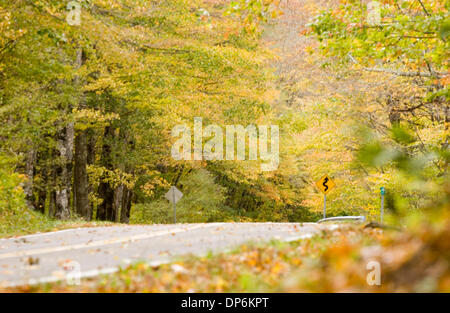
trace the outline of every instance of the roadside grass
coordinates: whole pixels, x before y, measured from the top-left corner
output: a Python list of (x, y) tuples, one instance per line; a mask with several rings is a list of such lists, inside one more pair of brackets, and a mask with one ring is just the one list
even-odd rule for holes
[[(425, 225), (414, 232), (404, 232), (368, 227), (364, 225), (343, 225), (334, 231), (325, 231), (311, 238), (290, 242), (273, 241), (269, 243), (253, 243), (243, 245), (226, 253), (210, 254), (201, 257), (189, 256), (179, 258), (171, 263), (154, 266), (143, 263), (132, 264), (116, 273), (82, 280), (80, 285), (70, 285), (63, 281), (55, 283), (20, 287), (2, 290), (8, 292), (450, 292), (450, 242), (450, 224), (448, 220), (432, 227)], [(368, 285), (367, 280), (373, 270), (367, 266), (372, 260), (380, 263), (381, 285)]]
[(75, 218), (66, 221), (56, 220), (45, 215), (28, 207), (26, 203), (23, 186), (26, 181), (25, 176), (14, 172), (12, 167), (2, 154), (0, 154), (0, 238), (10, 237), (31, 234), (41, 232), (45, 232), (78, 227), (97, 226), (103, 226), (113, 224), (106, 222), (87, 222), (81, 219)]
[(26, 235), (47, 232), (55, 231), (73, 228), (103, 226), (110, 226), (116, 224), (111, 222), (96, 221), (88, 222), (82, 219), (73, 219), (65, 221), (52, 219), (38, 212), (26, 208), (20, 211), (12, 212), (10, 211), (8, 216), (0, 214), (0, 238), (5, 238)]

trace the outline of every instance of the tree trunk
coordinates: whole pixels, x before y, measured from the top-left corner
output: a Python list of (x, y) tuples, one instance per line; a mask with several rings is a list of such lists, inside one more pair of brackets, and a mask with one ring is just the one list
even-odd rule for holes
[[(124, 185), (122, 192), (120, 220), (121, 223), (129, 223), (131, 207), (134, 195), (133, 191)], [(124, 148), (123, 146), (123, 151), (131, 150), (135, 150), (135, 142), (130, 134), (128, 129), (123, 127), (121, 130), (121, 135), (123, 142)], [(122, 170), (129, 173), (134, 174), (134, 171), (128, 165), (123, 165)]]
[(120, 222), (123, 223), (129, 223), (132, 199), (133, 194), (131, 190), (129, 190), (125, 185), (123, 189), (122, 203), (122, 207), (120, 217)]
[(26, 202), (28, 207), (34, 209), (34, 197), (33, 192), (34, 169), (36, 158), (36, 150), (33, 148), (31, 148), (26, 157), (25, 171), (26, 177), (27, 175), (27, 180), (24, 185), (24, 190)]
[(56, 191), (52, 190), (51, 189), (49, 196), (49, 204), (48, 215), (53, 218), (56, 214), (55, 215), (56, 207)]
[[(99, 197), (103, 199), (103, 202), (98, 206), (97, 211), (97, 219), (102, 220), (106, 220), (113, 221), (113, 211), (114, 191), (111, 187), (109, 182), (104, 182), (102, 181), (99, 186)], [(113, 139), (114, 133), (114, 128), (111, 126), (106, 126), (105, 129), (104, 134), (101, 158), (101, 163), (106, 169), (111, 170), (112, 166), (111, 154), (112, 150), (109, 141)]]
[(34, 205), (36, 209), (40, 212), (44, 214), (45, 212), (45, 206), (47, 195), (47, 187), (45, 184), (48, 180), (47, 174), (49, 170), (45, 167), (43, 167), (40, 173), (41, 175), (41, 184), (39, 185), (35, 185), (34, 188), (37, 189), (37, 193), (38, 197), (37, 199), (33, 199), (35, 200)]
[(113, 210), (114, 192), (111, 187), (109, 183), (101, 182), (99, 188), (99, 195), (103, 200), (103, 202), (98, 206), (97, 213), (97, 219), (102, 220), (114, 221), (113, 216), (114, 218)]
[[(93, 129), (88, 129), (87, 134), (87, 164), (90, 165), (94, 164), (95, 160), (95, 156), (96, 140), (95, 133)], [(93, 219), (93, 204), (90, 203), (89, 221)], [(89, 199), (89, 194), (93, 193), (94, 189), (92, 185), (88, 183), (88, 197)]]
[(114, 194), (113, 208), (114, 216), (114, 220), (115, 222), (119, 222), (120, 221), (121, 211), (123, 211), (122, 208), (123, 193), (124, 189), (124, 185), (121, 185), (115, 189)]
[[(91, 216), (91, 210), (89, 200), (89, 193), (87, 169), (87, 157), (88, 153), (87, 140), (87, 136), (88, 130), (84, 129), (79, 131), (78, 130), (75, 140), (75, 152), (74, 175), (74, 207), (76, 212), (85, 219), (89, 220)], [(80, 68), (85, 62), (85, 56), (82, 48), (78, 49), (75, 67)], [(86, 108), (86, 99), (83, 93), (78, 106), (81, 110)], [(80, 81), (79, 77), (76, 77), (75, 82), (81, 88), (82, 83)]]
[(57, 174), (60, 178), (60, 181), (56, 189), (55, 202), (55, 217), (64, 220), (70, 218), (70, 203), (71, 191), (72, 169), (74, 139), (74, 124), (71, 122), (63, 129), (59, 135), (58, 142), (58, 150), (62, 161), (62, 165), (58, 166)]
[[(54, 164), (54, 165), (49, 168), (49, 178), (48, 180), (50, 184), (48, 194), (49, 198), (48, 213), (49, 217), (54, 218), (56, 214), (56, 190), (58, 185), (57, 178), (57, 170), (59, 166)], [(54, 159), (56, 159), (56, 151), (52, 151), (51, 156)]]
[(88, 143), (87, 144), (87, 161), (88, 165), (94, 164), (95, 160), (96, 137), (93, 129), (88, 129), (87, 134), (87, 139)]
[(89, 221), (91, 214), (89, 199), (88, 180), (87, 171), (87, 132), (88, 131), (84, 130), (79, 132), (75, 139), (75, 157), (74, 180), (74, 206), (77, 213)]

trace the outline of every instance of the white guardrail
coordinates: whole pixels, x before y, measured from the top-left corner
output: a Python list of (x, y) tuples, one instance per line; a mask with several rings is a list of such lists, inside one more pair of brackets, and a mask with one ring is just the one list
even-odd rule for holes
[(365, 222), (366, 218), (365, 216), (339, 216), (335, 217), (331, 217), (322, 219), (318, 221), (318, 223), (330, 221), (344, 221), (346, 220), (355, 221)]

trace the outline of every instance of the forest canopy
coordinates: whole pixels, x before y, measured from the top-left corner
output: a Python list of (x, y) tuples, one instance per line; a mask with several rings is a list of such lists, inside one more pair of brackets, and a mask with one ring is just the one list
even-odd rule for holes
[[(281, 16), (294, 26), (277, 1), (165, 0), (85, 0), (76, 2), (40, 0), (0, 1), (0, 171), (2, 179), (0, 217), (7, 219), (25, 212), (41, 220), (46, 217), (66, 220), (71, 218), (138, 223), (164, 223), (172, 221), (170, 206), (163, 196), (171, 185), (179, 187), (186, 196), (179, 207), (182, 222), (235, 221), (314, 221), (321, 215), (322, 195), (313, 187), (315, 181), (326, 172), (336, 179), (337, 189), (330, 197), (330, 215), (351, 214), (378, 215), (378, 188), (385, 185), (388, 190), (388, 207), (394, 211), (420, 208), (441, 193), (448, 178), (449, 96), (449, 1), (378, 1), (379, 22), (367, 20), (371, 9), (368, 2), (351, 0), (333, 1), (326, 5), (310, 3), (301, 8), (312, 12), (316, 17), (305, 27), (293, 28), (292, 34), (277, 33), (275, 23)], [(170, 132), (176, 124), (193, 128), (194, 117), (203, 117), (204, 124), (231, 125), (277, 125), (280, 129), (280, 166), (272, 172), (261, 171), (260, 161), (174, 160), (170, 151), (175, 139)], [(289, 35), (289, 45), (296, 45), (291, 56), (279, 59), (260, 39), (273, 36)]]
[[(2, 165), (10, 181), (14, 180), (12, 172), (21, 173), (23, 192), (28, 208), (59, 219), (77, 218), (129, 222), (131, 206), (139, 203), (152, 212), (158, 212), (158, 203), (169, 186), (182, 183), (180, 189), (203, 176), (211, 186), (200, 190), (198, 185), (196, 200), (185, 205), (192, 211), (203, 210), (209, 220), (229, 218), (242, 213), (262, 218), (288, 218), (288, 213), (279, 211), (294, 202), (273, 181), (275, 173), (265, 174), (260, 171), (257, 162), (199, 162), (175, 161), (170, 155), (170, 147), (174, 140), (170, 135), (171, 128), (179, 124), (192, 125), (194, 117), (199, 116), (207, 123), (244, 125), (269, 122), (273, 118), (269, 104), (274, 96), (268, 81), (272, 74), (266, 65), (272, 54), (258, 46), (259, 33), (242, 28), (242, 21), (234, 15), (226, 14), (230, 6), (224, 1), (188, 1), (180, 0), (158, 1), (80, 1), (80, 25), (68, 23), (70, 8), (65, 1), (20, 0), (0, 2), (1, 27), (0, 56), (0, 112), (2, 123), (0, 131)], [(222, 197), (218, 208), (209, 205), (216, 195)], [(262, 213), (257, 210), (264, 206), (268, 208)]]

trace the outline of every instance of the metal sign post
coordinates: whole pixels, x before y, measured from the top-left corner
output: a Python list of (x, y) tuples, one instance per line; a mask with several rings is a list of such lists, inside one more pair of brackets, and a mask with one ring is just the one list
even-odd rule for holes
[(166, 199), (167, 199), (173, 204), (174, 216), (174, 222), (176, 225), (176, 203), (181, 199), (183, 195), (181, 191), (180, 191), (174, 186), (173, 185), (165, 195)]
[(327, 193), (331, 190), (336, 186), (335, 184), (328, 175), (325, 175), (319, 179), (316, 183), (316, 187), (324, 194), (323, 215), (324, 220), (326, 217), (326, 197)]
[[(319, 179), (316, 183), (316, 185), (317, 189), (321, 191), (324, 195), (323, 206), (323, 219), (319, 220), (318, 223), (330, 221), (342, 221), (346, 220), (353, 221), (363, 222), (367, 219), (366, 218), (365, 216), (338, 216), (327, 218), (326, 215), (326, 203), (327, 197), (326, 197), (329, 192), (336, 187), (336, 185), (332, 179), (327, 175), (325, 175)], [(383, 191), (384, 193), (384, 189), (383, 187)]]
[(381, 198), (381, 202), (380, 219), (381, 223), (383, 223), (384, 207), (384, 201), (385, 191), (385, 187), (381, 187), (380, 190)]
[(175, 197), (175, 193), (172, 193), (173, 197), (171, 198), (173, 198), (173, 202), (171, 203), (173, 203), (174, 217), (174, 224), (176, 224), (176, 204)]

